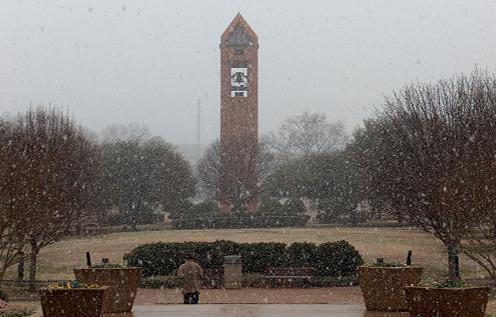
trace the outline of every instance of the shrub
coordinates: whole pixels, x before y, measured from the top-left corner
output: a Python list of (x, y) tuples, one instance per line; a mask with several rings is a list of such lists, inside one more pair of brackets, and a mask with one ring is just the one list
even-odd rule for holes
[[(197, 262), (205, 269), (215, 269), (223, 267), (223, 257), (226, 255), (233, 255), (239, 253), (239, 245), (235, 242), (223, 240), (218, 240), (214, 242), (192, 242), (184, 243), (182, 246), (186, 252), (182, 253), (184, 257), (187, 253), (193, 253)], [(181, 261), (181, 265), (184, 261), (184, 258)]]
[(213, 221), (214, 215), (220, 214), (220, 210), (215, 202), (210, 202), (206, 201), (198, 204), (190, 204), (184, 208), (181, 212), (172, 213), (170, 216), (173, 225), (178, 229), (194, 229), (209, 228), (213, 227)]
[(181, 261), (182, 257), (178, 250), (179, 243), (166, 243), (158, 242), (160, 243), (145, 244), (139, 246), (131, 251), (131, 253), (125, 255), (124, 258), (127, 262), (129, 266), (135, 266), (142, 267), (143, 271), (143, 276), (162, 275), (171, 275), (173, 271), (177, 268)]
[(240, 245), (240, 255), (242, 256), (243, 266), (243, 271), (248, 273), (263, 272), (267, 266), (279, 266), (284, 265), (286, 254), (286, 244), (282, 243), (270, 242), (268, 243), (262, 242), (260, 243), (244, 243)]
[(315, 265), (316, 259), (317, 249), (317, 245), (313, 243), (303, 242), (296, 242), (292, 244), (287, 248), (287, 266), (294, 267), (310, 267)]
[(286, 244), (273, 242), (253, 243), (245, 243), (239, 244), (231, 241), (220, 240), (213, 242), (155, 243), (139, 246), (126, 255), (125, 259), (130, 266), (138, 266), (143, 268), (143, 276), (147, 277), (154, 276), (163, 276), (174, 275), (178, 267), (184, 262), (186, 254), (191, 253), (196, 254), (196, 261), (205, 269), (221, 269), (223, 265), (223, 256), (238, 254), (242, 256), (243, 268), (244, 273), (263, 273), (268, 266), (283, 266), (294, 267), (311, 266), (316, 268), (316, 274), (320, 276), (332, 276), (337, 277), (354, 275), (357, 267), (363, 263), (361, 256), (352, 245), (345, 241), (325, 243), (318, 246), (312, 243), (294, 243), (288, 247)]
[(274, 199), (263, 199), (257, 211), (260, 214), (272, 214), (279, 215), (284, 213), (283, 203), (282, 205), (278, 200)]
[(172, 224), (178, 229), (193, 229), (216, 228), (246, 228), (279, 227), (304, 226), (308, 220), (308, 216), (304, 214), (305, 208), (303, 204), (300, 200), (291, 200), (283, 204), (274, 199), (264, 199), (256, 212), (247, 212), (246, 210), (236, 211), (229, 213), (220, 213), (219, 209), (216, 203), (212, 202), (205, 202), (191, 206), (186, 210), (180, 213), (171, 214)]
[(262, 200), (260, 207), (255, 215), (259, 219), (258, 223), (260, 227), (285, 227), (304, 226), (308, 220), (308, 216), (304, 214), (306, 209), (301, 199), (291, 199), (282, 204), (278, 201), (273, 199)]
[(221, 240), (213, 242), (196, 242), (174, 243), (161, 243), (163, 242), (141, 245), (134, 249), (124, 257), (129, 266), (136, 266), (143, 267), (143, 276), (166, 275), (173, 275), (177, 269), (185, 260), (186, 255), (190, 253), (194, 254), (197, 262), (205, 269), (218, 268), (223, 266), (223, 255), (230, 255), (239, 253), (239, 246), (235, 242)]
[(162, 223), (164, 222), (164, 214), (148, 212), (133, 215), (119, 212), (119, 213), (108, 214), (104, 217), (103, 222), (104, 224), (113, 226), (130, 225), (133, 223), (137, 225), (151, 224)]
[(320, 276), (347, 276), (354, 275), (358, 266), (362, 265), (364, 263), (362, 258), (358, 251), (350, 244), (346, 241), (342, 240), (341, 241), (324, 243), (318, 246), (316, 255), (316, 259), (314, 267), (316, 268), (316, 274)]
[(216, 214), (220, 212), (220, 211), (216, 202), (208, 201), (207, 201), (197, 204), (193, 204), (191, 208), (191, 211), (194, 215), (199, 214)]

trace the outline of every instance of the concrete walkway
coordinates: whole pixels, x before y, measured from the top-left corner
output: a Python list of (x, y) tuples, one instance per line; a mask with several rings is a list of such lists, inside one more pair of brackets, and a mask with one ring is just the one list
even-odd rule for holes
[(241, 317), (407, 317), (408, 313), (388, 313), (366, 312), (363, 305), (339, 305), (317, 304), (203, 304), (199, 305), (164, 305), (142, 306), (136, 306), (131, 314), (108, 314), (103, 316), (108, 317), (208, 317), (230, 316)]
[[(200, 300), (200, 304), (351, 304), (363, 304), (363, 299), (361, 291), (359, 287), (331, 287), (327, 288), (261, 288), (223, 289), (205, 289), (201, 291)], [(160, 304), (182, 304), (183, 298), (180, 289), (139, 289), (135, 304), (144, 306)]]

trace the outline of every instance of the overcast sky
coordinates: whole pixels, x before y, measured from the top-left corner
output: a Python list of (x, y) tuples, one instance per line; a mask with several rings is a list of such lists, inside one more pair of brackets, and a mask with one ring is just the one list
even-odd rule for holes
[(110, 123), (138, 122), (147, 124), (153, 132), (176, 144), (196, 142), (196, 102), (201, 97), (202, 107), (202, 144), (211, 141), (219, 135), (219, 37), (237, 13), (241, 13), (259, 36), (259, 111), (260, 133), (277, 129), (284, 118), (306, 110), (326, 113), (330, 121), (342, 120), (350, 131), (382, 103), (383, 96), (411, 81), (434, 81), (461, 72), (470, 72), (476, 66), (496, 72), (496, 0), (488, 1), (447, 0), (333, 1), (303, 0), (298, 1), (276, 0), (245, 1), (199, 0), (195, 1), (145, 0), (72, 0), (68, 1), (44, 0), (2, 0), (0, 4), (0, 113), (25, 110), (31, 104), (53, 104), (68, 110), (81, 124), (97, 132)]

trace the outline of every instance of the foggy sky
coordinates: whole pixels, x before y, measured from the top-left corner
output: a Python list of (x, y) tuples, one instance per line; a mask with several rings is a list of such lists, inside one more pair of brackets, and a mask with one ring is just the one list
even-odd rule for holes
[(383, 96), (411, 81), (430, 81), (450, 77), (455, 73), (472, 71), (476, 66), (496, 72), (496, 1), (422, 1), (418, 0), (362, 1), (275, 0), (245, 1), (199, 0), (195, 1), (145, 0), (100, 0), (40, 1), (4, 0), (0, 4), (0, 113), (23, 111), (31, 104), (53, 104), (67, 110), (83, 125), (97, 132), (110, 123), (138, 122), (147, 124), (153, 132), (176, 144), (196, 143), (196, 102), (201, 97), (202, 109), (202, 143), (208, 143), (219, 135), (219, 47), (220, 35), (239, 11), (259, 36), (259, 113), (260, 133), (277, 129), (284, 118), (304, 111), (325, 112), (331, 121), (342, 120), (350, 131), (383, 102)]

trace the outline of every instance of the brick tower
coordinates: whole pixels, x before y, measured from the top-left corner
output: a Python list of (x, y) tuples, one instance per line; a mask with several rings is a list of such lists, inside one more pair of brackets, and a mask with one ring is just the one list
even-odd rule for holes
[(221, 36), (220, 50), (221, 54), (221, 135), (220, 139), (221, 151), (221, 162), (219, 206), (222, 212), (229, 212), (234, 209), (239, 210), (245, 208), (250, 211), (255, 211), (258, 205), (257, 192), (256, 162), (258, 143), (258, 37), (239, 12)]

